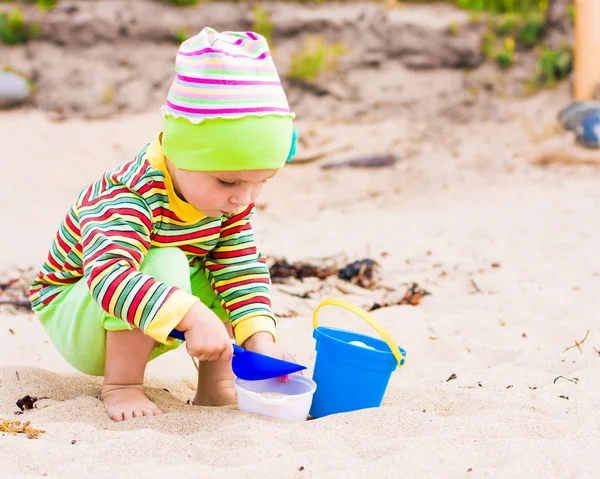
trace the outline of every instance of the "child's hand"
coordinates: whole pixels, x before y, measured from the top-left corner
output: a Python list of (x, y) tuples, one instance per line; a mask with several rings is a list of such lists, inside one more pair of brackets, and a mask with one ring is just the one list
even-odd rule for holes
[[(244, 344), (244, 348), (248, 350), (287, 361), (296, 363), (295, 358), (289, 354), (281, 350), (281, 348), (275, 343), (271, 334), (266, 332), (259, 332), (248, 338)], [(279, 379), (283, 382), (289, 382), (289, 376), (283, 376)]]
[(233, 353), (232, 339), (229, 335), (225, 326), (218, 316), (201, 302), (197, 302), (188, 312), (179, 324), (176, 329), (184, 332), (187, 352), (192, 356), (197, 358), (201, 361), (210, 361), (220, 359), (226, 361), (231, 361)]

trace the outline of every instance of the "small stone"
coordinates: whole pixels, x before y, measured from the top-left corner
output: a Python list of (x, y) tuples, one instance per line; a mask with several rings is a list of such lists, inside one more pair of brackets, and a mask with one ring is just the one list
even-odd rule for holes
[(28, 99), (32, 91), (28, 80), (22, 76), (9, 71), (0, 71), (0, 109), (13, 107), (23, 103)]

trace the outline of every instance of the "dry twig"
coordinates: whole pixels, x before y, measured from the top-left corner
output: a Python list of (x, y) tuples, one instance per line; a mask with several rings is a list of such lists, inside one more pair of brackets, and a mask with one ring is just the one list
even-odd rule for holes
[(31, 304), (29, 300), (19, 299), (0, 299), (0, 305), (11, 305), (17, 307), (25, 308), (26, 309), (31, 310)]
[(563, 352), (563, 353), (573, 348), (575, 348), (579, 349), (580, 353), (582, 353), (582, 349), (580, 347), (586, 340), (588, 337), (590, 330), (589, 332), (589, 328), (586, 333), (584, 338), (580, 341), (575, 341), (575, 344), (566, 348)]
[(482, 291), (477, 284), (473, 278), (472, 279), (471, 277), (470, 282), (473, 287), (475, 291), (475, 293), (482, 293)]

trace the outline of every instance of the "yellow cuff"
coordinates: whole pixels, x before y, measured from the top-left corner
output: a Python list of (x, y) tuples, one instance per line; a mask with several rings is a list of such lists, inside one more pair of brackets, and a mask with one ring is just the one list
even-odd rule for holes
[(259, 332), (266, 332), (270, 333), (276, 342), (276, 324), (274, 318), (262, 315), (260, 316), (253, 316), (236, 323), (234, 327), (234, 333), (236, 341), (238, 345), (243, 345), (246, 340), (251, 336)]
[(152, 321), (147, 327), (145, 333), (153, 338), (160, 343), (167, 345), (174, 343), (175, 339), (169, 336), (172, 330), (176, 327), (191, 308), (198, 300), (196, 297), (181, 290), (176, 290), (163, 304)]

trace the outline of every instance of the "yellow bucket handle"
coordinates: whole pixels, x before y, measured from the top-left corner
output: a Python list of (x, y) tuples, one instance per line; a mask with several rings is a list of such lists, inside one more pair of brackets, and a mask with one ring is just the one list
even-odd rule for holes
[(318, 313), (321, 308), (325, 306), (337, 306), (347, 310), (357, 315), (365, 321), (378, 332), (390, 348), (392, 353), (397, 361), (400, 368), (404, 365), (403, 357), (397, 345), (392, 337), (384, 327), (371, 315), (365, 310), (346, 300), (335, 298), (329, 298), (324, 300), (318, 305), (313, 314), (313, 328), (317, 328), (319, 326)]

